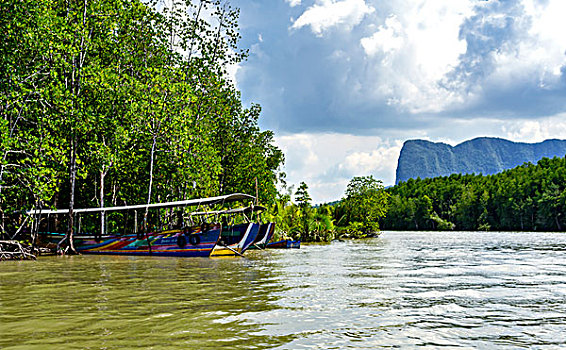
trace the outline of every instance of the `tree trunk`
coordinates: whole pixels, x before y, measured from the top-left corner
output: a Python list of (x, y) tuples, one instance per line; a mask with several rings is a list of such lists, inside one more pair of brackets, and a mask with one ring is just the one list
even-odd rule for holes
[[(151, 202), (151, 199), (153, 179), (153, 173), (155, 153), (156, 144), (156, 140), (157, 136), (155, 134), (153, 137), (153, 141), (150, 156), (150, 167), (148, 192), (147, 203), (148, 206)], [(149, 232), (147, 224), (147, 220), (149, 208), (147, 205), (144, 215), (144, 228), (146, 239), (148, 244), (149, 254), (151, 254), (151, 244), (149, 240), (148, 233)]]
[(71, 192), (69, 206), (69, 220), (67, 234), (67, 238), (69, 246), (70, 252), (77, 255), (74, 245), (74, 206), (75, 194), (76, 176), (77, 170), (76, 153), (77, 139), (76, 135), (73, 135), (71, 145), (71, 159), (70, 172)]
[[(103, 170), (101, 171), (100, 172), (100, 207), (104, 209), (104, 181), (106, 173), (107, 172)], [(106, 232), (105, 225), (105, 211), (101, 211), (101, 215), (100, 217), (101, 221), (100, 236), (102, 237), (105, 233)]]

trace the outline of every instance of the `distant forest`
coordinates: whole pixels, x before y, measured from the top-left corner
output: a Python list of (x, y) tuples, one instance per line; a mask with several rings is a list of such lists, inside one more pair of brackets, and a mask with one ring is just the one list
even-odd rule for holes
[(564, 231), (566, 227), (566, 158), (555, 158), (551, 159), (543, 158), (536, 165), (528, 163), (510, 170), (490, 176), (474, 175), (453, 175), (446, 177), (419, 179), (410, 179), (386, 190), (390, 196), (386, 216), (380, 220), (380, 228), (388, 230), (460, 230), (525, 231)]

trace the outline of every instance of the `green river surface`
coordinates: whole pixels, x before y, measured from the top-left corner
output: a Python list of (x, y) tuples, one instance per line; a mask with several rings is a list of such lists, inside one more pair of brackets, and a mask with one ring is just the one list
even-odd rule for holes
[(554, 233), (384, 232), (379, 238), (364, 240), (336, 242), (323, 245), (303, 245), (300, 250), (247, 251), (245, 258), (168, 258), (105, 256), (41, 257), (36, 261), (0, 262), (0, 349), (48, 349), (69, 348), (92, 349), (300, 349), (451, 348), (487, 349), (504, 348), (554, 349), (566, 348), (566, 234)]

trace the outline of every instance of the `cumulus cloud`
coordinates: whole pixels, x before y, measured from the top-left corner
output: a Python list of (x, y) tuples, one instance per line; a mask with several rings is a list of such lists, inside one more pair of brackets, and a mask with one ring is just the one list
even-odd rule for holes
[[(238, 72), (238, 85), (249, 100), (261, 103), (266, 110), (267, 126), (290, 132), (329, 132), (334, 130), (353, 132), (392, 127), (424, 128), (446, 118), (508, 117), (539, 117), (556, 114), (566, 109), (566, 37), (566, 22), (561, 19), (566, 10), (566, 2), (559, 0), (480, 1), (476, 0), (394, 0), (386, 2), (374, 0), (317, 0), (309, 7), (302, 2), (278, 2), (276, 6), (265, 3), (244, 8), (242, 14), (251, 9), (258, 12), (253, 21), (260, 21), (252, 35), (256, 49)], [(297, 18), (292, 24), (293, 31), (288, 32), (289, 18)], [(348, 30), (330, 30), (343, 27)], [(296, 30), (305, 27), (311, 30)]]
[(461, 96), (454, 94), (451, 88), (445, 85), (444, 79), (460, 62), (460, 56), (466, 53), (467, 42), (459, 37), (459, 29), (466, 19), (472, 12), (472, 1), (412, 1), (410, 7), (407, 2), (399, 1), (391, 8), (392, 12), (385, 21), (372, 35), (363, 38), (359, 41), (367, 56), (368, 66), (382, 78), (374, 82), (368, 82), (368, 88), (387, 98), (388, 103), (407, 110), (411, 113), (438, 112), (455, 103), (461, 102)]
[(544, 2), (529, 0), (524, 0), (518, 5), (521, 15), (513, 18), (515, 29), (515, 39), (503, 45), (503, 50), (493, 51), (491, 56), (496, 63), (490, 81), (495, 82), (502, 86), (515, 83), (519, 81), (530, 81), (536, 87), (543, 89), (549, 89), (561, 84), (562, 69), (566, 64), (566, 57), (564, 53), (566, 49), (566, 38), (562, 35), (566, 30), (566, 23), (563, 19), (563, 15), (566, 11), (566, 2), (557, 0), (551, 0)]
[[(541, 96), (557, 90), (564, 91), (566, 66), (566, 37), (560, 34), (566, 30), (566, 21), (562, 20), (561, 14), (566, 13), (566, 3), (560, 0), (503, 2), (496, 1), (480, 2), (470, 0), (454, 1), (396, 1), (390, 4), (390, 13), (372, 34), (360, 39), (360, 45), (366, 54), (365, 63), (367, 76), (380, 78), (362, 80), (360, 96), (369, 96), (414, 115), (425, 113), (465, 112), (469, 108), (483, 110), (491, 108), (495, 111), (521, 110), (532, 113), (530, 109), (526, 110), (519, 104), (512, 104), (510, 98), (521, 92), (516, 89), (530, 90), (526, 102), (533, 105), (540, 101)], [(554, 100), (556, 103), (538, 110), (544, 114), (552, 114), (564, 107), (564, 103)], [(499, 105), (491, 98), (495, 96), (499, 99)]]
[(386, 20), (385, 24), (379, 27), (379, 29), (372, 36), (363, 38), (360, 41), (363, 48), (367, 55), (371, 57), (375, 56), (380, 53), (387, 55), (388, 54), (392, 54), (399, 51), (405, 43), (406, 39), (401, 22), (398, 19), (396, 15), (391, 15)]
[(564, 139), (566, 136), (566, 113), (538, 120), (517, 120), (512, 122), (508, 121), (504, 122), (501, 129), (506, 137), (514, 141), (531, 142), (540, 142), (549, 139)]
[[(563, 109), (566, 105), (557, 95), (566, 90), (566, 37), (560, 34), (566, 30), (566, 21), (562, 20), (561, 14), (566, 13), (566, 2), (558, 0), (537, 1), (527, 0), (513, 2), (460, 0), (422, 1), (395, 1), (390, 4), (388, 17), (372, 33), (361, 38), (360, 44), (366, 56), (364, 62), (366, 77), (378, 77), (378, 79), (360, 79), (359, 96), (369, 101), (380, 101), (410, 115), (429, 114), (444, 114), (468, 116), (472, 113), (491, 113), (522, 114), (526, 116), (553, 114)], [(519, 102), (513, 100), (519, 94)]]
[(322, 0), (317, 3), (308, 9), (298, 18), (293, 23), (291, 28), (298, 29), (306, 26), (310, 26), (312, 31), (320, 37), (326, 29), (338, 26), (349, 29), (359, 24), (366, 15), (375, 11), (375, 9), (367, 5), (364, 0), (344, 0), (340, 1), (334, 0)]
[[(401, 143), (399, 140), (396, 145), (390, 146), (378, 145), (375, 150), (367, 152), (356, 152), (348, 155), (340, 165), (342, 167), (348, 169), (349, 174), (362, 176), (377, 173), (384, 175), (384, 171), (389, 171), (394, 168), (401, 149)], [(391, 178), (391, 174), (384, 180), (390, 182)]]
[(389, 186), (395, 182), (395, 171), (400, 150), (402, 146), (402, 140), (386, 139), (376, 136), (365, 136), (331, 133), (308, 134), (304, 133), (291, 135), (276, 137), (276, 144), (285, 152), (287, 161), (285, 168), (288, 184), (296, 184), (305, 181), (309, 187), (310, 194), (317, 203), (333, 201), (342, 197), (349, 181), (355, 176), (367, 176), (372, 175)]

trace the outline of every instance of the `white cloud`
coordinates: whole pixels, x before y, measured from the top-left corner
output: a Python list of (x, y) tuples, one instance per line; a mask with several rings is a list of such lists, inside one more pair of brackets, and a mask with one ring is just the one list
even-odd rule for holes
[(360, 43), (366, 54), (368, 61), (380, 79), (374, 83), (373, 91), (387, 100), (390, 105), (396, 105), (413, 113), (438, 112), (462, 100), (461, 96), (454, 94), (452, 90), (444, 86), (444, 78), (460, 63), (459, 58), (467, 49), (466, 41), (459, 37), (460, 27), (472, 12), (474, 2), (470, 0), (455, 1), (451, 0), (421, 1), (398, 1), (392, 4), (392, 12), (381, 27), (370, 36), (361, 39)]
[(228, 77), (232, 82), (236, 87), (238, 85), (237, 76), (238, 72), (241, 68), (241, 64), (240, 63), (236, 63), (227, 66), (226, 69), (228, 76)]
[(348, 170), (351, 174), (362, 176), (373, 174), (378, 172), (385, 176), (385, 172), (389, 172), (388, 177), (383, 181), (392, 182), (391, 175), (391, 170), (396, 166), (398, 157), (402, 146), (401, 142), (399, 141), (392, 146), (379, 145), (377, 149), (369, 152), (356, 152), (348, 155), (340, 165)]
[[(510, 118), (531, 116), (535, 118), (556, 113), (566, 105), (563, 98), (566, 88), (566, 23), (561, 17), (566, 11), (566, 0), (552, 0), (482, 1), (478, 0), (312, 0), (292, 9), (284, 4), (288, 11), (280, 14), (277, 21), (270, 20), (259, 31), (280, 39), (261, 42), (262, 52), (252, 49), (250, 60), (243, 65), (251, 68), (237, 76), (243, 82), (241, 87), (251, 100), (264, 106), (266, 127), (285, 132), (318, 131), (356, 132), (385, 127), (424, 128), (435, 125), (437, 114), (452, 118), (502, 117)], [(289, 17), (297, 15), (301, 14), (290, 26), (306, 29), (289, 31)], [(347, 25), (351, 30), (334, 30)]]
[(359, 24), (363, 19), (367, 15), (374, 12), (374, 8), (367, 5), (364, 0), (344, 0), (340, 1), (334, 0), (321, 0), (305, 11), (292, 25), (292, 29), (298, 29), (306, 26), (310, 26), (312, 31), (317, 35), (321, 36), (325, 30), (334, 27), (339, 26), (350, 29)]
[(488, 83), (504, 86), (523, 80), (535, 80), (540, 88), (551, 88), (560, 82), (561, 70), (566, 64), (566, 38), (563, 34), (566, 30), (566, 22), (563, 17), (566, 12), (566, 3), (562, 0), (550, 0), (543, 2), (532, 0), (522, 0), (523, 11), (522, 18), (518, 19), (529, 23), (525, 32), (519, 33), (521, 42), (516, 46), (509, 46), (493, 54), (496, 64), (496, 68)]
[(547, 139), (566, 139), (566, 113), (537, 120), (517, 120), (504, 122), (501, 129), (505, 137), (514, 141), (528, 142), (530, 143), (543, 141)]
[(460, 143), (474, 138), (486, 136), (489, 137), (498, 137), (517, 142), (537, 143), (549, 139), (566, 139), (566, 113), (560, 113), (555, 115), (536, 119), (501, 119), (485, 118), (463, 119), (465, 120), (452, 119), (446, 120), (438, 125), (438, 127), (429, 129), (420, 134), (411, 135), (410, 131), (401, 136), (401, 138), (408, 139), (420, 138), (434, 142), (443, 142), (454, 146)]
[[(521, 0), (520, 4), (501, 6), (491, 2), (480, 3), (472, 0), (452, 0), (420, 1), (399, 0), (391, 3), (391, 13), (372, 35), (361, 38), (360, 44), (365, 53), (368, 67), (367, 76), (379, 76), (374, 80), (365, 82), (361, 91), (362, 97), (372, 90), (372, 96), (413, 114), (443, 112), (460, 109), (483, 101), (484, 94), (494, 90), (503, 91), (516, 88), (520, 84), (526, 83), (537, 89), (552, 89), (562, 84), (562, 70), (566, 65), (566, 22), (562, 19), (566, 10), (566, 3), (562, 0)], [(486, 53), (480, 53), (473, 71), (462, 74), (454, 74), (468, 54), (476, 54), (468, 49), (469, 43), (486, 49)], [(462, 26), (474, 16), (480, 25), (474, 34), (477, 40), (485, 40), (485, 43), (466, 41), (467, 37), (461, 35)], [(478, 73), (481, 79), (471, 80), (470, 74)], [(486, 43), (495, 41), (494, 47), (486, 47)]]
[(360, 39), (361, 45), (368, 56), (374, 56), (380, 53), (388, 54), (396, 52), (401, 49), (405, 42), (405, 37), (403, 31), (402, 25), (395, 15), (392, 15), (387, 18), (384, 26), (380, 26), (377, 32), (375, 32), (372, 36)]
[(289, 5), (289, 6), (293, 7), (301, 5), (301, 0), (285, 0)]
[(385, 140), (376, 136), (361, 136), (331, 133), (333, 134), (298, 134), (276, 137), (276, 143), (285, 153), (287, 161), (285, 168), (289, 185), (296, 185), (305, 180), (309, 188), (309, 192), (315, 203), (330, 202), (341, 198), (349, 181), (355, 176), (366, 176), (371, 175), (388, 185), (395, 184), (395, 171), (400, 150), (402, 146), (402, 140)]

